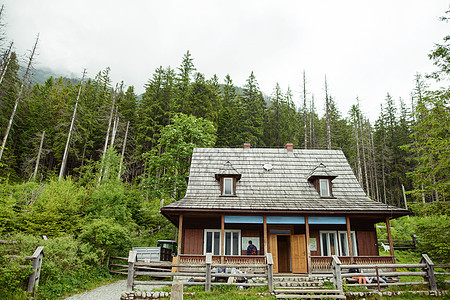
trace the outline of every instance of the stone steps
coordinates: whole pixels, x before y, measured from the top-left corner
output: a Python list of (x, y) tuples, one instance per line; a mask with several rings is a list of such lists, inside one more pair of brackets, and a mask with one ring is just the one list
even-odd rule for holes
[(305, 299), (346, 299), (346, 297), (341, 290), (336, 290), (313, 289), (279, 289), (274, 291), (277, 299), (286, 299), (290, 298)]

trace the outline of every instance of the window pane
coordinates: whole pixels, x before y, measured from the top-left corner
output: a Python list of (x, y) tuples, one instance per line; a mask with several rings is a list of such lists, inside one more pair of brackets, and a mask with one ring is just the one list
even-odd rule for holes
[(231, 232), (225, 232), (225, 255), (231, 255)]
[(320, 192), (321, 196), (329, 196), (329, 181), (326, 179), (320, 179)]
[(214, 253), (212, 254), (216, 255), (220, 255), (220, 232), (214, 232)]
[(327, 235), (326, 233), (322, 233), (322, 248), (323, 256), (329, 256), (328, 251)]
[(233, 232), (233, 253), (231, 254), (235, 255), (239, 255), (239, 233), (237, 232)]
[(232, 189), (233, 180), (230, 178), (224, 178), (224, 194), (227, 195), (231, 195), (233, 194)]
[(335, 234), (333, 233), (329, 233), (330, 250), (330, 255), (335, 255), (337, 254), (336, 250), (335, 239)]
[(206, 237), (206, 253), (212, 253), (212, 232), (207, 232)]
[(357, 246), (356, 242), (355, 233), (353, 232), (351, 232), (352, 244), (353, 255), (356, 256), (357, 256)]
[(345, 233), (339, 233), (340, 241), (339, 240), (341, 247), (341, 252), (342, 250), (341, 256), (347, 256), (349, 255), (347, 247), (348, 242), (347, 241), (347, 234)]

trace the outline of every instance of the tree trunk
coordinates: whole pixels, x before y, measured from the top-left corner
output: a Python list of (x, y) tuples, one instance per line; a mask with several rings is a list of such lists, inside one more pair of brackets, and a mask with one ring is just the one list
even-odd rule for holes
[(329, 102), (328, 93), (326, 75), (325, 78), (325, 86), (326, 100), (325, 98), (326, 104), (326, 123), (327, 141), (327, 149), (330, 150), (331, 150), (331, 140), (330, 121), (330, 117), (329, 106)]
[(111, 129), (111, 125), (114, 111), (115, 103), (115, 91), (116, 93), (115, 89), (112, 95), (112, 103), (111, 107), (110, 114), (107, 131), (105, 141), (101, 163), (100, 176), (99, 174), (98, 183), (102, 182), (101, 181), (103, 176), (103, 165), (105, 161), (106, 150), (107, 150), (109, 140), (109, 136)]
[(42, 135), (39, 149), (37, 158), (34, 172), (33, 177), (33, 179), (35, 179), (38, 171), (39, 163), (42, 150), (43, 146), (44, 137), (45, 135), (45, 131), (43, 131)]
[(1, 64), (0, 86), (6, 73), (10, 62), (10, 57), (11, 51), (13, 44), (13, 42), (11, 42), (9, 47), (7, 51), (5, 53), (1, 63)]
[(303, 108), (304, 126), (304, 148), (307, 149), (308, 142), (307, 133), (307, 102), (306, 98), (307, 100), (306, 94), (307, 96), (306, 85), (306, 78), (305, 71), (303, 71)]
[(67, 140), (60, 170), (59, 177), (59, 181), (61, 181), (64, 175), (65, 169), (66, 167), (69, 148), (70, 141), (73, 128), (77, 110), (78, 103), (82, 88), (84, 78), (86, 73), (86, 69), (84, 69), (77, 96), (73, 114)]
[(128, 120), (127, 125), (124, 140), (122, 150), (120, 162), (118, 176), (119, 179), (121, 175), (121, 173), (124, 157), (124, 155), (126, 147), (128, 133), (129, 127), (130, 122)]
[(6, 132), (0, 149), (0, 162), (2, 157), (8, 137), (11, 128), (17, 109), (23, 90), (29, 74), (32, 64), (34, 56), (36, 51), (39, 38), (39, 34), (38, 34), (33, 48), (30, 57), (26, 71), (23, 77), (22, 81), (17, 98), (16, 98), (14, 107), (10, 118), (8, 124)]

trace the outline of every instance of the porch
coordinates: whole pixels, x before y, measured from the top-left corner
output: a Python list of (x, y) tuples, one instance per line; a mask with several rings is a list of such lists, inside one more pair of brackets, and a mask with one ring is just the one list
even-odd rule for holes
[[(241, 268), (245, 268), (257, 265), (262, 266), (266, 265), (266, 255), (250, 256), (222, 256), (216, 255), (212, 257), (212, 264), (222, 264), (233, 265)], [(348, 265), (352, 264), (359, 265), (370, 265), (391, 264), (395, 264), (395, 257), (389, 256), (355, 256), (351, 257), (345, 256), (340, 256), (339, 259), (343, 264)], [(332, 269), (331, 265), (332, 260), (332, 256), (311, 256), (311, 261), (310, 274), (332, 274)], [(206, 255), (180, 254), (177, 259), (177, 263), (185, 265), (205, 265), (206, 261)]]

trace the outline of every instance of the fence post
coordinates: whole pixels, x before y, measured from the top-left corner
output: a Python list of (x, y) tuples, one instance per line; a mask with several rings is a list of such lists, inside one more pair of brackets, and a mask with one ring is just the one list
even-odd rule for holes
[(342, 291), (343, 289), (342, 279), (341, 274), (341, 263), (339, 259), (336, 255), (332, 255), (332, 259), (331, 262), (334, 278), (334, 282), (335, 288)]
[(40, 274), (42, 262), (42, 259), (44, 255), (43, 249), (44, 247), (43, 246), (39, 246), (35, 251), (31, 258), (32, 260), (32, 268), (33, 272), (29, 277), (28, 286), (28, 290), (27, 288), (28, 293), (33, 293), (33, 290), (37, 289), (39, 281)]
[(212, 257), (212, 253), (207, 253), (206, 256), (205, 260), (206, 264), (206, 278), (205, 287), (205, 291), (208, 292), (211, 290), (211, 271)]
[(425, 271), (426, 271), (430, 287), (430, 290), (435, 291), (437, 291), (437, 286), (435, 277), (434, 272), (434, 264), (428, 256), (427, 254), (422, 254), (422, 258), (420, 263), (424, 263), (426, 264)]
[(268, 270), (267, 274), (268, 278), (268, 287), (270, 292), (273, 292), (273, 260), (272, 253), (267, 253), (266, 256), (267, 266)]
[(137, 254), (137, 252), (135, 251), (131, 251), (129, 252), (128, 263), (128, 268), (127, 287), (127, 291), (131, 291), (133, 290), (134, 274), (134, 268), (136, 260)]

